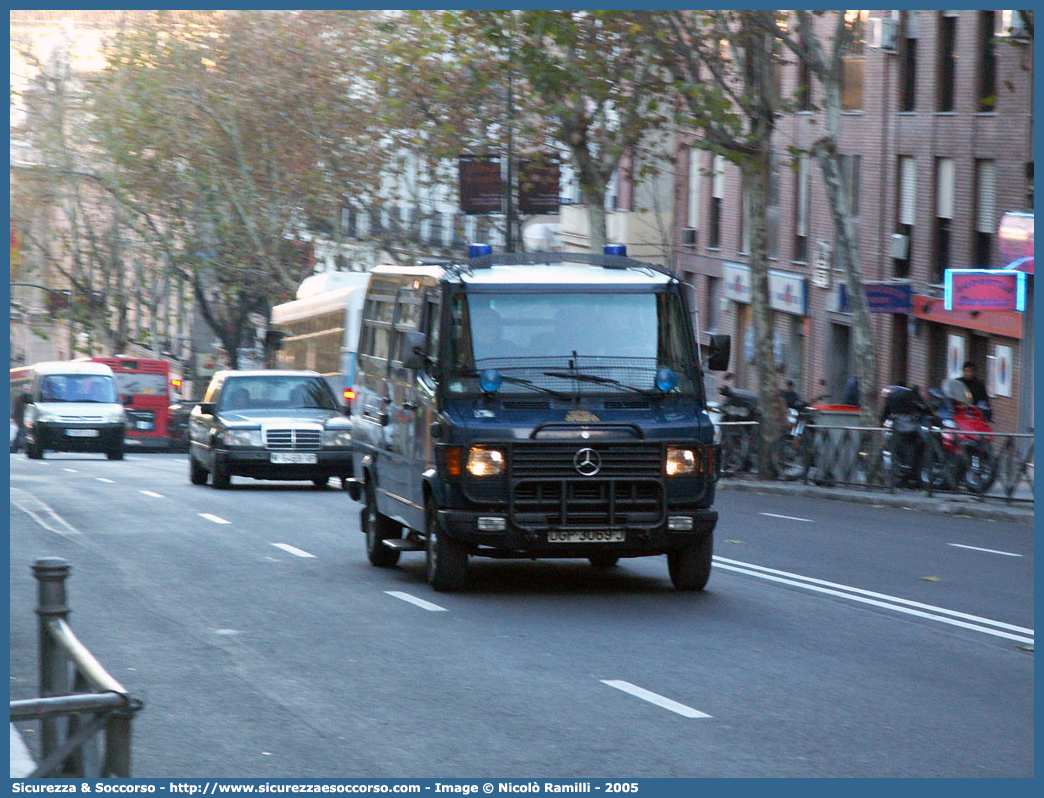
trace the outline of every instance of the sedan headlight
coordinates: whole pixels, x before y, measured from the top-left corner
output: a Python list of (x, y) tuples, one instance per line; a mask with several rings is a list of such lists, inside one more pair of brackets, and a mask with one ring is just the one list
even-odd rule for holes
[(694, 452), (689, 449), (684, 449), (671, 446), (667, 448), (665, 468), (667, 476), (674, 476), (694, 473), (696, 466), (696, 460)]
[(322, 434), (322, 445), (328, 447), (344, 447), (351, 446), (352, 438), (350, 429), (335, 429), (333, 430), (324, 430)]
[(500, 450), (475, 447), (469, 449), (466, 468), (469, 474), (475, 477), (493, 476), (503, 474), (505, 470), (505, 459), (503, 454)]
[(229, 429), (224, 432), (221, 437), (222, 442), (228, 446), (257, 447), (262, 447), (262, 441), (260, 429)]

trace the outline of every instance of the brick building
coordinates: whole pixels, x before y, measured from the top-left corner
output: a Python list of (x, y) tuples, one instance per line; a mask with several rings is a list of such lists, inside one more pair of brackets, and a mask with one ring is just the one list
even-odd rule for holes
[[(858, 231), (858, 267), (868, 288), (883, 300), (871, 317), (881, 385), (900, 380), (925, 387), (937, 385), (966, 359), (975, 361), (992, 395), (995, 429), (1014, 430), (1032, 426), (1032, 323), (1020, 313), (944, 311), (942, 279), (946, 268), (998, 267), (997, 226), (1005, 211), (1033, 211), (1033, 45), (1020, 31), (1017, 11), (850, 11), (865, 40), (845, 58), (840, 147)], [(827, 394), (836, 400), (852, 372), (851, 333), (841, 270), (834, 268), (835, 234), (818, 165), (806, 155), (823, 126), (813, 105), (822, 99), (821, 88), (813, 80), (810, 110), (779, 116), (773, 147), (777, 155), (769, 213), (770, 289), (774, 320), (776, 364), (783, 378), (793, 378), (802, 398)], [(733, 369), (738, 386), (754, 387), (750, 282), (743, 214), (743, 190), (738, 169), (682, 138), (676, 158), (673, 263), (696, 287), (702, 328), (733, 334)], [(789, 59), (782, 76), (783, 96), (793, 97), (803, 81), (801, 67)], [(823, 18), (824, 40), (834, 19)]]

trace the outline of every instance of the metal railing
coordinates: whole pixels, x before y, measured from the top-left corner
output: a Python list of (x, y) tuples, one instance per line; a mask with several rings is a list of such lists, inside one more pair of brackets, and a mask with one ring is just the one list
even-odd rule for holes
[[(759, 455), (770, 457), (778, 480), (810, 483), (822, 486), (846, 486), (893, 491), (903, 487), (923, 489), (929, 496), (939, 493), (964, 493), (983, 499), (1002, 499), (1009, 503), (1033, 501), (1034, 443), (1032, 433), (978, 432), (932, 429), (919, 439), (918, 459), (913, 473), (902, 468), (901, 459), (891, 450), (896, 440), (891, 429), (879, 427), (808, 425), (799, 438), (784, 437), (761, 447), (759, 422), (721, 422), (718, 426), (723, 478), (746, 471), (763, 475), (769, 470), (761, 468)], [(954, 441), (962, 436), (966, 439), (979, 439), (983, 442), (970, 450)]]
[(72, 566), (61, 558), (40, 558), (31, 567), (38, 584), (39, 698), (10, 701), (11, 722), (38, 719), (41, 723), (41, 760), (29, 778), (49, 777), (68, 778), (131, 777), (131, 721), (143, 704), (129, 695), (125, 688), (109, 674), (75, 635), (66, 620), (70, 610), (67, 605), (65, 583)]

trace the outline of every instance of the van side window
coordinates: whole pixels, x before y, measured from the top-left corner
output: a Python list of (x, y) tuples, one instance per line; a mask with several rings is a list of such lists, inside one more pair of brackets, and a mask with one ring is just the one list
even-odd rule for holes
[(403, 381), (407, 379), (407, 372), (402, 366), (404, 332), (419, 330), (423, 309), (421, 296), (415, 289), (402, 289), (399, 293), (399, 297), (397, 305), (392, 357), (392, 374), (394, 378)]
[(359, 354), (366, 371), (377, 373), (385, 370), (390, 353), (391, 336), (395, 307), (395, 298), (389, 295), (374, 295), (367, 299), (364, 308), (362, 327), (359, 348)]
[(440, 335), (440, 315), (441, 305), (439, 295), (430, 293), (426, 302), (426, 311), (425, 328), (427, 332), (427, 339), (426, 354), (433, 367), (438, 361), (438, 350)]

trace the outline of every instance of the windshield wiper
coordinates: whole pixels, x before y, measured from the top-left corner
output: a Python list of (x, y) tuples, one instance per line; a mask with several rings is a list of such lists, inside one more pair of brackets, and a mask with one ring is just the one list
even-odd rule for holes
[(638, 388), (627, 384), (615, 379), (580, 372), (566, 371), (544, 371), (543, 376), (562, 378), (565, 379), (574, 379), (578, 381), (610, 385), (624, 389), (646, 396), (656, 395), (656, 392), (650, 390)]
[[(566, 401), (570, 400), (572, 397), (567, 394), (555, 390), (535, 383), (527, 379), (500, 374), (501, 380), (508, 383), (524, 386), (556, 397)], [(474, 377), (478, 376), (477, 372), (467, 375)]]

